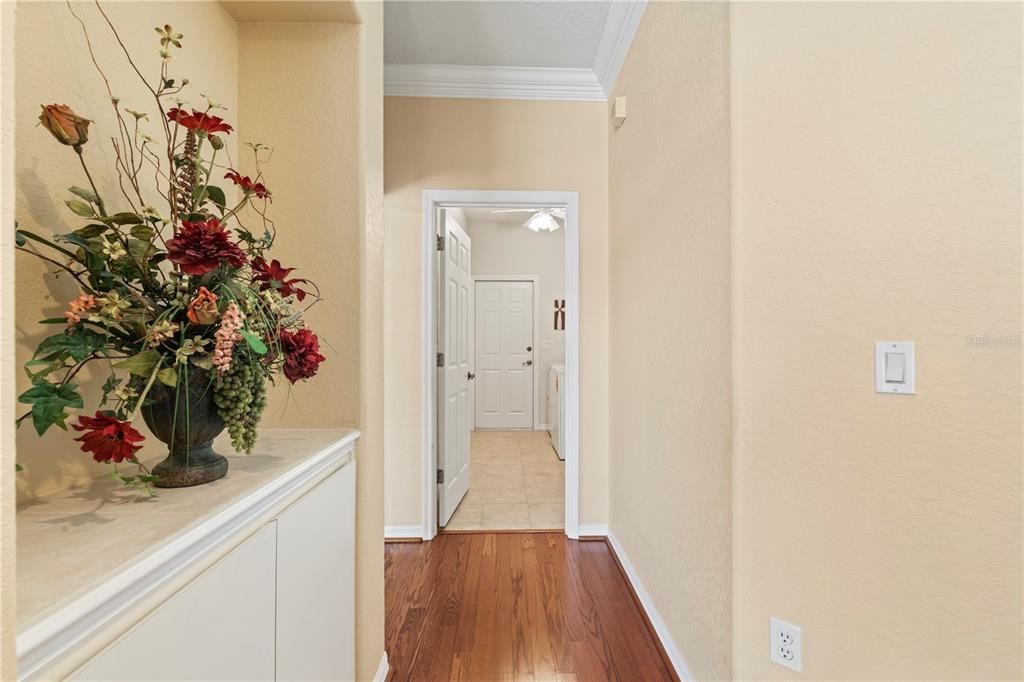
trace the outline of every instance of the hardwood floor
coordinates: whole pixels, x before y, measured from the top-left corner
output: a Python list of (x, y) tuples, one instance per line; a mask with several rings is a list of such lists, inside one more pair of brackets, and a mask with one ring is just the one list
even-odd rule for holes
[(391, 670), (388, 680), (426, 682), (457, 680), (479, 682), (522, 679), (564, 681), (634, 680), (648, 682), (676, 679), (666, 666), (612, 554), (605, 542), (571, 542), (561, 533), (476, 533), (440, 535), (426, 544), (386, 544), (386, 644)]

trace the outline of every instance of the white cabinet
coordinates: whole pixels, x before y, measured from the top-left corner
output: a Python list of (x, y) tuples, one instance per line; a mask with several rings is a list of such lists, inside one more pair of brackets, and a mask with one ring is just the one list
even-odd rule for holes
[(194, 580), (135, 627), (79, 670), (71, 679), (104, 681), (117, 680), (273, 680), (275, 672), (274, 650), (275, 574), (276, 537), (275, 523), (271, 522)]
[[(182, 681), (354, 680), (355, 674), (355, 528), (356, 464), (353, 459), (357, 433), (289, 431), (267, 434), (268, 455), (233, 461), (234, 475), (217, 489), (172, 491), (167, 498), (178, 507), (159, 518), (168, 531), (161, 543), (136, 547), (136, 558), (122, 564), (18, 633), (19, 680)], [(117, 532), (135, 510), (126, 511), (101, 527), (106, 532)], [(218, 494), (218, 503), (207, 510), (201, 505)]]
[(306, 680), (352, 680), (355, 676), (354, 570), (355, 466), (354, 461), (333, 475), (282, 513), (277, 520), (277, 679), (285, 681)]

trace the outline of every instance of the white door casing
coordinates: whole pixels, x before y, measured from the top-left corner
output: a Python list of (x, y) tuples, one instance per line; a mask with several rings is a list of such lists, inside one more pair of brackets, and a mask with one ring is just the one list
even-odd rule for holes
[(469, 488), (471, 479), (470, 454), (470, 416), (469, 383), (471, 379), (470, 325), (472, 285), (470, 239), (460, 225), (441, 208), (438, 223), (443, 226), (443, 249), (439, 254), (439, 337), (437, 347), (442, 349), (442, 366), (438, 368), (438, 450), (440, 467), (443, 471), (443, 481), (438, 484), (439, 525), (445, 526)]
[[(435, 366), (437, 344), (439, 265), (436, 249), (443, 207), (530, 207), (543, 208), (562, 207), (566, 209), (565, 232), (566, 261), (565, 330), (565, 407), (562, 426), (565, 432), (565, 533), (569, 539), (580, 537), (580, 467), (585, 455), (580, 452), (580, 283), (579, 279), (580, 239), (579, 194), (572, 191), (441, 190), (428, 189), (422, 192), (421, 271), (421, 296), (422, 408), (420, 412), (422, 439), (422, 540), (431, 540), (436, 536), (439, 525), (439, 487), (436, 483), (436, 470), (441, 461), (438, 444), (439, 375)], [(600, 534), (600, 526), (585, 526), (586, 534)]]
[(533, 283), (529, 281), (484, 281), (477, 279), (475, 293), (475, 422), (476, 428), (490, 429), (531, 429), (534, 424), (534, 356)]

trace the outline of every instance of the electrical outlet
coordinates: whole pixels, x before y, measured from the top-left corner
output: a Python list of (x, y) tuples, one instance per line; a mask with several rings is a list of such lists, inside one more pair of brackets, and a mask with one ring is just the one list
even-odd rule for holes
[(770, 657), (773, 662), (801, 673), (802, 667), (802, 653), (801, 628), (772, 617), (770, 621)]

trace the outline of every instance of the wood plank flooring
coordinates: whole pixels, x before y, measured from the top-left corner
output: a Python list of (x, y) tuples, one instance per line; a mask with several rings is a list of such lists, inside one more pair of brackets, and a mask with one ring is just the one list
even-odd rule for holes
[(602, 542), (577, 542), (566, 539), (563, 533), (444, 533), (426, 544), (386, 544), (386, 644), (393, 681), (430, 682), (448, 680), (487, 682), (494, 680), (541, 680), (586, 682), (608, 680), (651, 682), (676, 679), (666, 666), (608, 546)]

